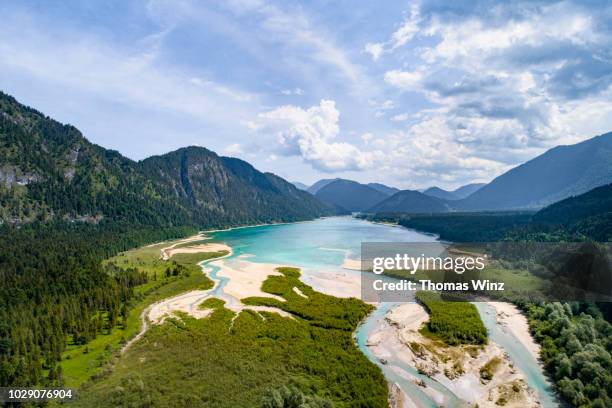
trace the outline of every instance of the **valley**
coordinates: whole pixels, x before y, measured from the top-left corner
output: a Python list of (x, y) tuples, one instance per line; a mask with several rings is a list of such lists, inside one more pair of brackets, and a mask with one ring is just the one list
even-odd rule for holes
[[(320, 330), (341, 333), (348, 329), (345, 346), (353, 342), (351, 333), (365, 314), (347, 315), (346, 305), (360, 305), (356, 310), (372, 310), (358, 300), (343, 297), (360, 293), (346, 293), (339, 299), (317, 293), (340, 295), (336, 279), (325, 279), (320, 275), (344, 275), (349, 287), (360, 287), (361, 272), (343, 269), (342, 264), (358, 247), (360, 237), (345, 238), (359, 230), (361, 237), (393, 239), (433, 239), (407, 230), (374, 224), (349, 218), (329, 218), (305, 223), (255, 227), (207, 233), (182, 240), (149, 246), (121, 254), (107, 261), (128, 267), (138, 265), (154, 274), (180, 253), (163, 260), (169, 249), (182, 249), (190, 258), (198, 255), (206, 260), (197, 262), (214, 284), (208, 289), (197, 289), (157, 301), (142, 312), (149, 324), (124, 353), (115, 357), (112, 369), (84, 383), (82, 390), (83, 406), (102, 395), (110, 395), (109, 401), (126, 401), (137, 396), (164, 406), (171, 397), (197, 405), (207, 401), (223, 406), (258, 401), (270, 387), (293, 386), (342, 407), (347, 403), (330, 384), (316, 382), (309, 385), (298, 378), (304, 375), (292, 362), (300, 353), (289, 359), (283, 350), (289, 346), (284, 336), (277, 337), (269, 352), (281, 354), (271, 359), (289, 370), (288, 378), (266, 375), (265, 363), (238, 351), (230, 341), (238, 341), (244, 348), (250, 332), (274, 334), (276, 324), (288, 331), (293, 324), (305, 328), (313, 324)], [(460, 353), (436, 340), (430, 340), (417, 332), (428, 319), (427, 313), (418, 303), (380, 304), (360, 326), (356, 335), (356, 342), (365, 354), (374, 353), (370, 363), (360, 365), (374, 380), (381, 370), (402, 396), (399, 400), (411, 401), (421, 408), (441, 404), (448, 406), (463, 406), (461, 401), (487, 406), (487, 402), (507, 398), (510, 406), (534, 406), (539, 397), (522, 373), (523, 365), (518, 364), (518, 371), (497, 343), (466, 345), (467, 359), (478, 356), (473, 362), (457, 360), (462, 372), (477, 373), (489, 360), (500, 357), (506, 368), (496, 370), (495, 381), (483, 385), (482, 391), (466, 394), (464, 388), (471, 380), (461, 374), (450, 375), (447, 368), (425, 368), (423, 353), (411, 354), (408, 344), (418, 343), (434, 352), (430, 367), (437, 367), (439, 358), (452, 360)], [(221, 362), (210, 358), (223, 349), (226, 356), (222, 359), (224, 367), (250, 362), (252, 380), (262, 384), (260, 388), (241, 391), (241, 399), (220, 399), (219, 388), (228, 387), (232, 380), (226, 375), (207, 376), (206, 388), (191, 382), (186, 370), (208, 373), (219, 370), (209, 364)], [(326, 366), (326, 372), (337, 372), (329, 360), (332, 344), (326, 346), (323, 335), (315, 349), (327, 350), (309, 363)], [(173, 387), (196, 387), (198, 394), (179, 395), (158, 383), (165, 375), (174, 378)], [(386, 406), (387, 388), (376, 403), (370, 386), (367, 406)], [(192, 344), (193, 351), (205, 350), (206, 360), (184, 350), (185, 344)], [(519, 392), (499, 387), (509, 379), (516, 382)], [(274, 252), (267, 249), (270, 242), (286, 242)], [(301, 241), (303, 235), (317, 236), (316, 241)], [(224, 244), (225, 252), (205, 252)], [(301, 342), (300, 354), (313, 347)], [(348, 360), (341, 360), (345, 370), (351, 369)], [(346, 351), (361, 354), (352, 344)], [(212, 337), (219, 329), (226, 338)], [(348, 406), (360, 402), (352, 397)], [(240, 379), (239, 371), (232, 370), (233, 375)], [(499, 323), (494, 319), (490, 324), (495, 328)], [(232, 289), (232, 284), (240, 284), (240, 289)], [(122, 391), (111, 391), (120, 384)], [(538, 366), (535, 357), (530, 364)], [(474, 308), (476, 323), (480, 321)], [(136, 390), (139, 383), (146, 386)], [(411, 367), (407, 372), (400, 367)]]
[[(612, 136), (609, 132), (574, 145), (556, 147), (496, 177), (489, 183), (471, 183), (448, 191), (437, 187), (407, 191), (380, 183), (361, 183), (343, 178), (323, 179), (309, 187), (254, 168), (244, 160), (219, 155), (203, 147), (191, 146), (136, 161), (90, 142), (75, 127), (58, 122), (0, 92), (0, 278), (0, 385), (31, 387), (73, 387), (80, 392), (75, 406), (132, 406), (274, 407), (297, 400), (310, 407), (433, 407), (554, 406), (600, 407), (610, 403), (611, 303), (579, 301), (545, 302), (546, 283), (562, 279), (581, 281), (585, 273), (600, 291), (610, 289), (609, 269), (591, 274), (587, 264), (570, 264), (558, 274), (542, 273), (534, 264), (503, 260), (489, 264), (482, 273), (482, 279), (503, 279), (509, 288), (501, 299), (481, 298), (479, 302), (457, 303), (419, 293), (400, 302), (363, 301), (362, 288), (374, 275), (361, 269), (361, 244), (367, 242), (418, 243), (539, 242), (571, 242), (604, 252), (612, 237), (612, 175), (608, 161)], [(391, 282), (406, 278), (405, 270), (384, 278)], [(412, 278), (429, 277), (419, 270)]]

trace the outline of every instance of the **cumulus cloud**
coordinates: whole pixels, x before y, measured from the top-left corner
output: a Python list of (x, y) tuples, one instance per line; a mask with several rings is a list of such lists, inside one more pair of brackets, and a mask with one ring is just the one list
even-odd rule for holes
[[(489, 174), (489, 179), (503, 169), (521, 162), (555, 145), (575, 142), (610, 130), (612, 91), (612, 29), (608, 21), (612, 13), (612, 4), (606, 2), (584, 6), (578, 2), (541, 3), (537, 2), (504, 3), (488, 1), (478, 1), (468, 7), (454, 3), (422, 2), (413, 20), (418, 27), (404, 44), (419, 35), (426, 45), (413, 46), (413, 60), (386, 71), (384, 81), (393, 88), (420, 93), (435, 107), (410, 115), (401, 113), (390, 118), (393, 123), (411, 119), (409, 127), (403, 130), (399, 152), (406, 147), (439, 164), (438, 177), (449, 177), (449, 173)], [(419, 169), (437, 170), (427, 160), (417, 161)], [(415, 171), (415, 165), (409, 165), (408, 170)], [(391, 47), (386, 47), (384, 52), (391, 52)]]
[(272, 133), (276, 138), (276, 150), (279, 154), (300, 156), (305, 161), (320, 171), (329, 172), (349, 170), (363, 170), (373, 166), (380, 152), (365, 152), (350, 143), (334, 141), (340, 133), (339, 120), (340, 114), (333, 100), (322, 100), (319, 104), (306, 109), (291, 105), (282, 106), (270, 111), (259, 114), (251, 127), (261, 133)]

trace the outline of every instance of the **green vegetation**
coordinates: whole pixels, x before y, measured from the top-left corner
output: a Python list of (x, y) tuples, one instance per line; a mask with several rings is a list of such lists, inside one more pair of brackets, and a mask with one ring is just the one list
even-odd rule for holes
[(372, 215), (365, 217), (373, 221), (386, 222), (392, 222), (406, 227), (439, 235), (441, 239), (456, 242), (495, 242), (504, 239), (510, 232), (524, 227), (531, 222), (533, 213), (521, 212), (481, 212), (479, 213), (455, 213), (428, 215), (420, 214), (388, 214)]
[(262, 408), (332, 408), (333, 404), (328, 400), (315, 397), (306, 396), (296, 388), (292, 387), (282, 387), (282, 388), (268, 391), (264, 397), (262, 404)]
[(0, 278), (3, 283), (0, 287), (0, 384), (25, 386), (37, 384), (56, 384), (62, 382), (63, 370), (59, 366), (63, 353), (73, 345), (87, 345), (99, 335), (124, 325), (129, 304), (137, 294), (136, 288), (141, 285), (154, 285), (142, 271), (132, 268), (124, 269), (101, 265), (101, 260), (126, 249), (147, 242), (182, 236), (194, 231), (188, 228), (156, 229), (134, 228), (130, 225), (103, 223), (99, 225), (60, 223), (46, 226), (32, 225), (17, 229), (10, 227), (0, 228)]
[[(355, 345), (351, 335), (360, 321), (372, 308), (356, 299), (338, 299), (318, 293), (298, 280), (299, 270), (292, 268), (281, 268), (282, 276), (271, 277), (264, 283), (263, 290), (286, 298), (284, 310), (291, 311), (294, 318), (281, 317), (278, 313), (244, 311), (238, 315), (222, 307), (218, 299), (210, 299), (205, 303), (214, 310), (205, 319), (195, 319), (185, 315), (178, 319), (168, 319), (164, 324), (154, 326), (120, 358), (112, 372), (87, 384), (82, 390), (76, 406), (117, 406), (145, 406), (168, 407), (180, 406), (247, 407), (330, 407), (378, 407), (387, 407), (387, 386), (380, 369), (366, 358)], [(299, 296), (292, 289), (296, 283), (308, 299)], [(345, 314), (349, 324), (339, 323)]]
[(548, 304), (526, 304), (521, 306), (526, 310), (532, 334), (542, 347), (541, 356), (549, 372), (553, 377), (562, 396), (575, 407), (612, 407), (612, 325), (604, 320), (598, 308), (594, 305), (575, 303), (550, 303)]
[(487, 332), (485, 327), (476, 308), (473, 304), (462, 301), (445, 301), (439, 294), (419, 291), (417, 294), (417, 300), (425, 306), (430, 315), (430, 319), (421, 331), (423, 335), (439, 339), (450, 345), (469, 344), (486, 344), (487, 340)]
[[(299, 268), (282, 267), (277, 269), (285, 276), (272, 276), (265, 281), (262, 287), (263, 291), (280, 296), (289, 301), (283, 302), (276, 299), (265, 297), (254, 297), (243, 299), (243, 303), (251, 305), (259, 305), (275, 307), (286, 311), (306, 320), (313, 325), (321, 327), (353, 331), (365, 315), (371, 311), (373, 307), (353, 298), (337, 298), (317, 292), (299, 280)], [(306, 297), (301, 296), (294, 291), (294, 287), (299, 289)]]
[(612, 183), (594, 189), (578, 196), (569, 198), (548, 206), (536, 213), (511, 211), (505, 212), (475, 212), (440, 214), (433, 215), (397, 213), (368, 215), (363, 217), (375, 221), (394, 222), (406, 227), (437, 234), (443, 239), (456, 242), (495, 242), (505, 240), (524, 240), (545, 242), (594, 240), (600, 242), (612, 242)]
[(97, 375), (106, 369), (108, 363), (125, 342), (136, 334), (140, 328), (140, 316), (145, 307), (157, 301), (194, 289), (210, 289), (213, 283), (201, 270), (197, 264), (203, 261), (224, 256), (227, 252), (218, 252), (183, 254), (175, 254), (171, 260), (163, 261), (160, 257), (160, 249), (171, 244), (169, 242), (157, 245), (145, 247), (123, 252), (103, 262), (110, 276), (117, 275), (117, 270), (135, 271), (149, 278), (146, 282), (134, 288), (134, 295), (126, 304), (125, 310), (112, 330), (100, 331), (94, 339), (84, 345), (70, 339), (60, 365), (62, 369), (64, 386), (77, 387), (90, 378)]
[(198, 306), (201, 309), (219, 309), (224, 307), (225, 303), (226, 302), (222, 300), (217, 298), (211, 297), (212, 298), (208, 298)]

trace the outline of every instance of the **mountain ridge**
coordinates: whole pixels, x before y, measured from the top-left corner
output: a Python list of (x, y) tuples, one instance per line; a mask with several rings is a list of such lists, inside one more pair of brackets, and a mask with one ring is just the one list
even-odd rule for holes
[(350, 180), (340, 179), (336, 179), (319, 189), (314, 195), (316, 198), (325, 203), (333, 206), (346, 213), (364, 211), (388, 197), (388, 195), (372, 187)]
[(612, 181), (612, 131), (572, 145), (557, 146), (534, 158), (506, 172), (464, 199), (456, 202), (457, 210), (487, 210), (532, 209), (541, 208), (574, 195), (578, 195)]
[(368, 212), (381, 213), (392, 213), (396, 212), (415, 213), (431, 213), (446, 212), (451, 209), (447, 201), (436, 197), (432, 197), (415, 190), (402, 190), (380, 202), (367, 210)]
[(135, 162), (113, 150), (109, 150), (90, 142), (74, 126), (60, 123), (34, 109), (21, 104), (13, 97), (0, 92), (0, 222), (10, 224), (57, 220), (97, 222), (104, 220), (120, 220), (151, 225), (168, 226), (187, 225), (218, 226), (241, 225), (251, 223), (304, 220), (331, 214), (332, 210), (283, 179), (271, 173), (261, 173), (248, 163), (239, 159), (224, 157), (202, 147), (190, 146)]

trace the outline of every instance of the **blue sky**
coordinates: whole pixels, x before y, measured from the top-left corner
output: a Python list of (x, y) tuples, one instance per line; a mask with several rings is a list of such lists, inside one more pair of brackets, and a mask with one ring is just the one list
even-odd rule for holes
[(206, 1), (169, 0), (123, 1), (4, 1), (0, 3), (0, 89), (60, 121), (74, 124), (92, 141), (137, 160), (188, 145), (201, 145), (222, 154), (239, 157), (288, 179), (310, 183), (320, 178), (345, 177), (365, 182), (377, 181), (404, 188), (418, 188), (436, 185), (450, 189), (472, 181), (487, 181), (555, 145), (574, 143), (612, 130), (612, 3), (592, 1), (449, 2), (445, 1), (284, 1), (244, 0)]

